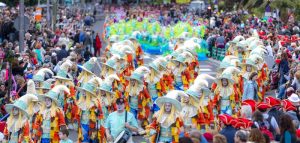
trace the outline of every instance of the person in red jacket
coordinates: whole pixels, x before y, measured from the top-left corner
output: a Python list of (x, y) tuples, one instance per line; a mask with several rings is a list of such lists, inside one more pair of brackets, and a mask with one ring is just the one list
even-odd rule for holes
[(95, 56), (100, 56), (100, 52), (102, 47), (102, 45), (98, 32), (95, 39)]

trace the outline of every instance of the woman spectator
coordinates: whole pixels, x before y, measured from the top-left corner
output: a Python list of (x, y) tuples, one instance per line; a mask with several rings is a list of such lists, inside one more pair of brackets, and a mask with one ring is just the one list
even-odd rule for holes
[(235, 143), (246, 143), (248, 139), (248, 135), (246, 131), (242, 130), (240, 130), (236, 132), (235, 137), (234, 139)]
[(213, 143), (227, 143), (227, 141), (226, 137), (220, 134), (215, 134), (217, 135), (214, 135), (213, 139)]
[(258, 94), (257, 96), (258, 86), (256, 82), (258, 76), (256, 75), (259, 75), (255, 72), (254, 72), (250, 74), (249, 79), (245, 84), (244, 87), (244, 92), (242, 98), (243, 101), (247, 99), (252, 99), (256, 101), (258, 100)]
[(24, 59), (20, 61), (17, 60), (19, 59), (14, 59), (12, 62), (12, 73), (13, 75), (17, 75), (24, 76), (24, 72), (26, 69), (28, 65), (28, 59)]
[(288, 76), (290, 68), (289, 69), (288, 54), (285, 52), (284, 51), (281, 55), (281, 59), (279, 65), (278, 71), (280, 76), (279, 84), (279, 88), (282, 84), (286, 83), (287, 79), (285, 78)]
[(250, 131), (249, 140), (248, 139), (249, 142), (260, 143), (265, 143), (265, 139), (262, 133), (259, 129), (255, 128)]
[(300, 71), (298, 70), (295, 74), (294, 78), (291, 85), (295, 90), (298, 90), (300, 87)]
[(281, 136), (280, 143), (295, 143), (297, 141), (296, 134), (296, 130), (292, 121), (292, 120), (289, 115), (285, 114), (280, 118), (280, 126)]

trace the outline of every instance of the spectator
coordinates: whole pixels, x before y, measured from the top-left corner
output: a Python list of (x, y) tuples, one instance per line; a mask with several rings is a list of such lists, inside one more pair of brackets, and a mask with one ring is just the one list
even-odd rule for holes
[(62, 45), (61, 47), (61, 51), (60, 49), (59, 52), (57, 54), (57, 61), (60, 61), (64, 58), (68, 57), (69, 55), (67, 51), (66, 50), (66, 45)]
[(298, 70), (295, 74), (294, 78), (292, 82), (291, 86), (296, 90), (300, 89), (300, 70)]
[(226, 137), (220, 134), (216, 134), (218, 135), (214, 135), (213, 139), (213, 143), (227, 143)]
[(192, 139), (188, 137), (183, 137), (179, 138), (179, 143), (193, 143)]
[(249, 142), (260, 143), (265, 143), (265, 139), (262, 133), (259, 129), (254, 128), (254, 129), (251, 130), (249, 136), (249, 141), (248, 139)]
[(280, 142), (283, 143), (295, 143), (297, 140), (296, 134), (296, 130), (293, 123), (291, 118), (290, 117), (290, 116), (285, 114), (285, 115), (282, 116), (280, 120), (280, 125), (281, 137)]
[(73, 143), (73, 141), (68, 138), (69, 134), (69, 131), (67, 129), (63, 129), (59, 132), (60, 142), (58, 143)]
[(246, 143), (248, 139), (248, 135), (246, 131), (242, 130), (240, 130), (236, 132), (234, 140), (235, 142), (233, 143)]
[(100, 38), (98, 32), (95, 39), (95, 56), (101, 56), (101, 52), (100, 54), (102, 46)]
[(255, 72), (254, 72), (250, 74), (249, 79), (245, 84), (244, 87), (244, 92), (242, 98), (243, 101), (247, 99), (251, 99), (257, 101), (258, 99), (257, 90), (258, 92), (258, 86), (256, 82), (258, 74)]
[(279, 64), (279, 68), (278, 71), (280, 75), (279, 86), (280, 86), (285, 83), (286, 83), (288, 74), (289, 74), (289, 69), (290, 71), (288, 60), (288, 56), (286, 52), (283, 52), (281, 55), (281, 59)]
[(225, 45), (226, 43), (225, 38), (220, 32), (216, 39), (215, 44), (215, 46), (217, 49), (216, 55), (218, 59), (219, 60), (223, 59), (224, 55), (225, 57), (225, 51), (226, 53), (225, 49)]

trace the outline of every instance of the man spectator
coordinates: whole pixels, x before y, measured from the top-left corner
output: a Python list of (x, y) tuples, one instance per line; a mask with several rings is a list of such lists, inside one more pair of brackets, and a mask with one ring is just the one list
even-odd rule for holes
[(57, 60), (60, 61), (64, 58), (68, 57), (69, 54), (68, 53), (66, 49), (66, 45), (62, 45), (61, 48), (62, 49), (58, 51), (57, 56)]
[(225, 49), (225, 45), (226, 41), (224, 36), (223, 36), (221, 32), (220, 32), (217, 37), (215, 43), (215, 47), (217, 47), (217, 50), (216, 55), (219, 60), (221, 60), (225, 55), (225, 51), (226, 53)]

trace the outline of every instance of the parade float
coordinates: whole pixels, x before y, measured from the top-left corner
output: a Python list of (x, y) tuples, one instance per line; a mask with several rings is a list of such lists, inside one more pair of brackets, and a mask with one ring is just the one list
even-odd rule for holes
[(204, 36), (206, 28), (205, 25), (196, 24), (192, 24), (189, 22), (183, 22), (181, 21), (174, 25), (169, 25), (165, 26), (156, 21), (151, 18), (145, 18), (137, 20), (133, 19), (127, 21), (125, 20), (118, 20), (114, 19), (112, 23), (112, 21), (105, 23), (105, 31), (103, 37), (106, 41), (111, 35), (118, 35), (120, 41), (125, 40), (131, 38), (135, 38), (140, 44), (144, 52), (155, 55), (167, 55), (171, 53), (176, 42), (180, 37), (183, 33), (187, 33), (188, 36), (183, 40), (198, 39), (194, 41), (200, 45), (200, 46), (196, 51), (198, 55), (198, 60), (205, 60), (207, 59), (206, 55), (208, 52), (206, 40), (201, 40)]

